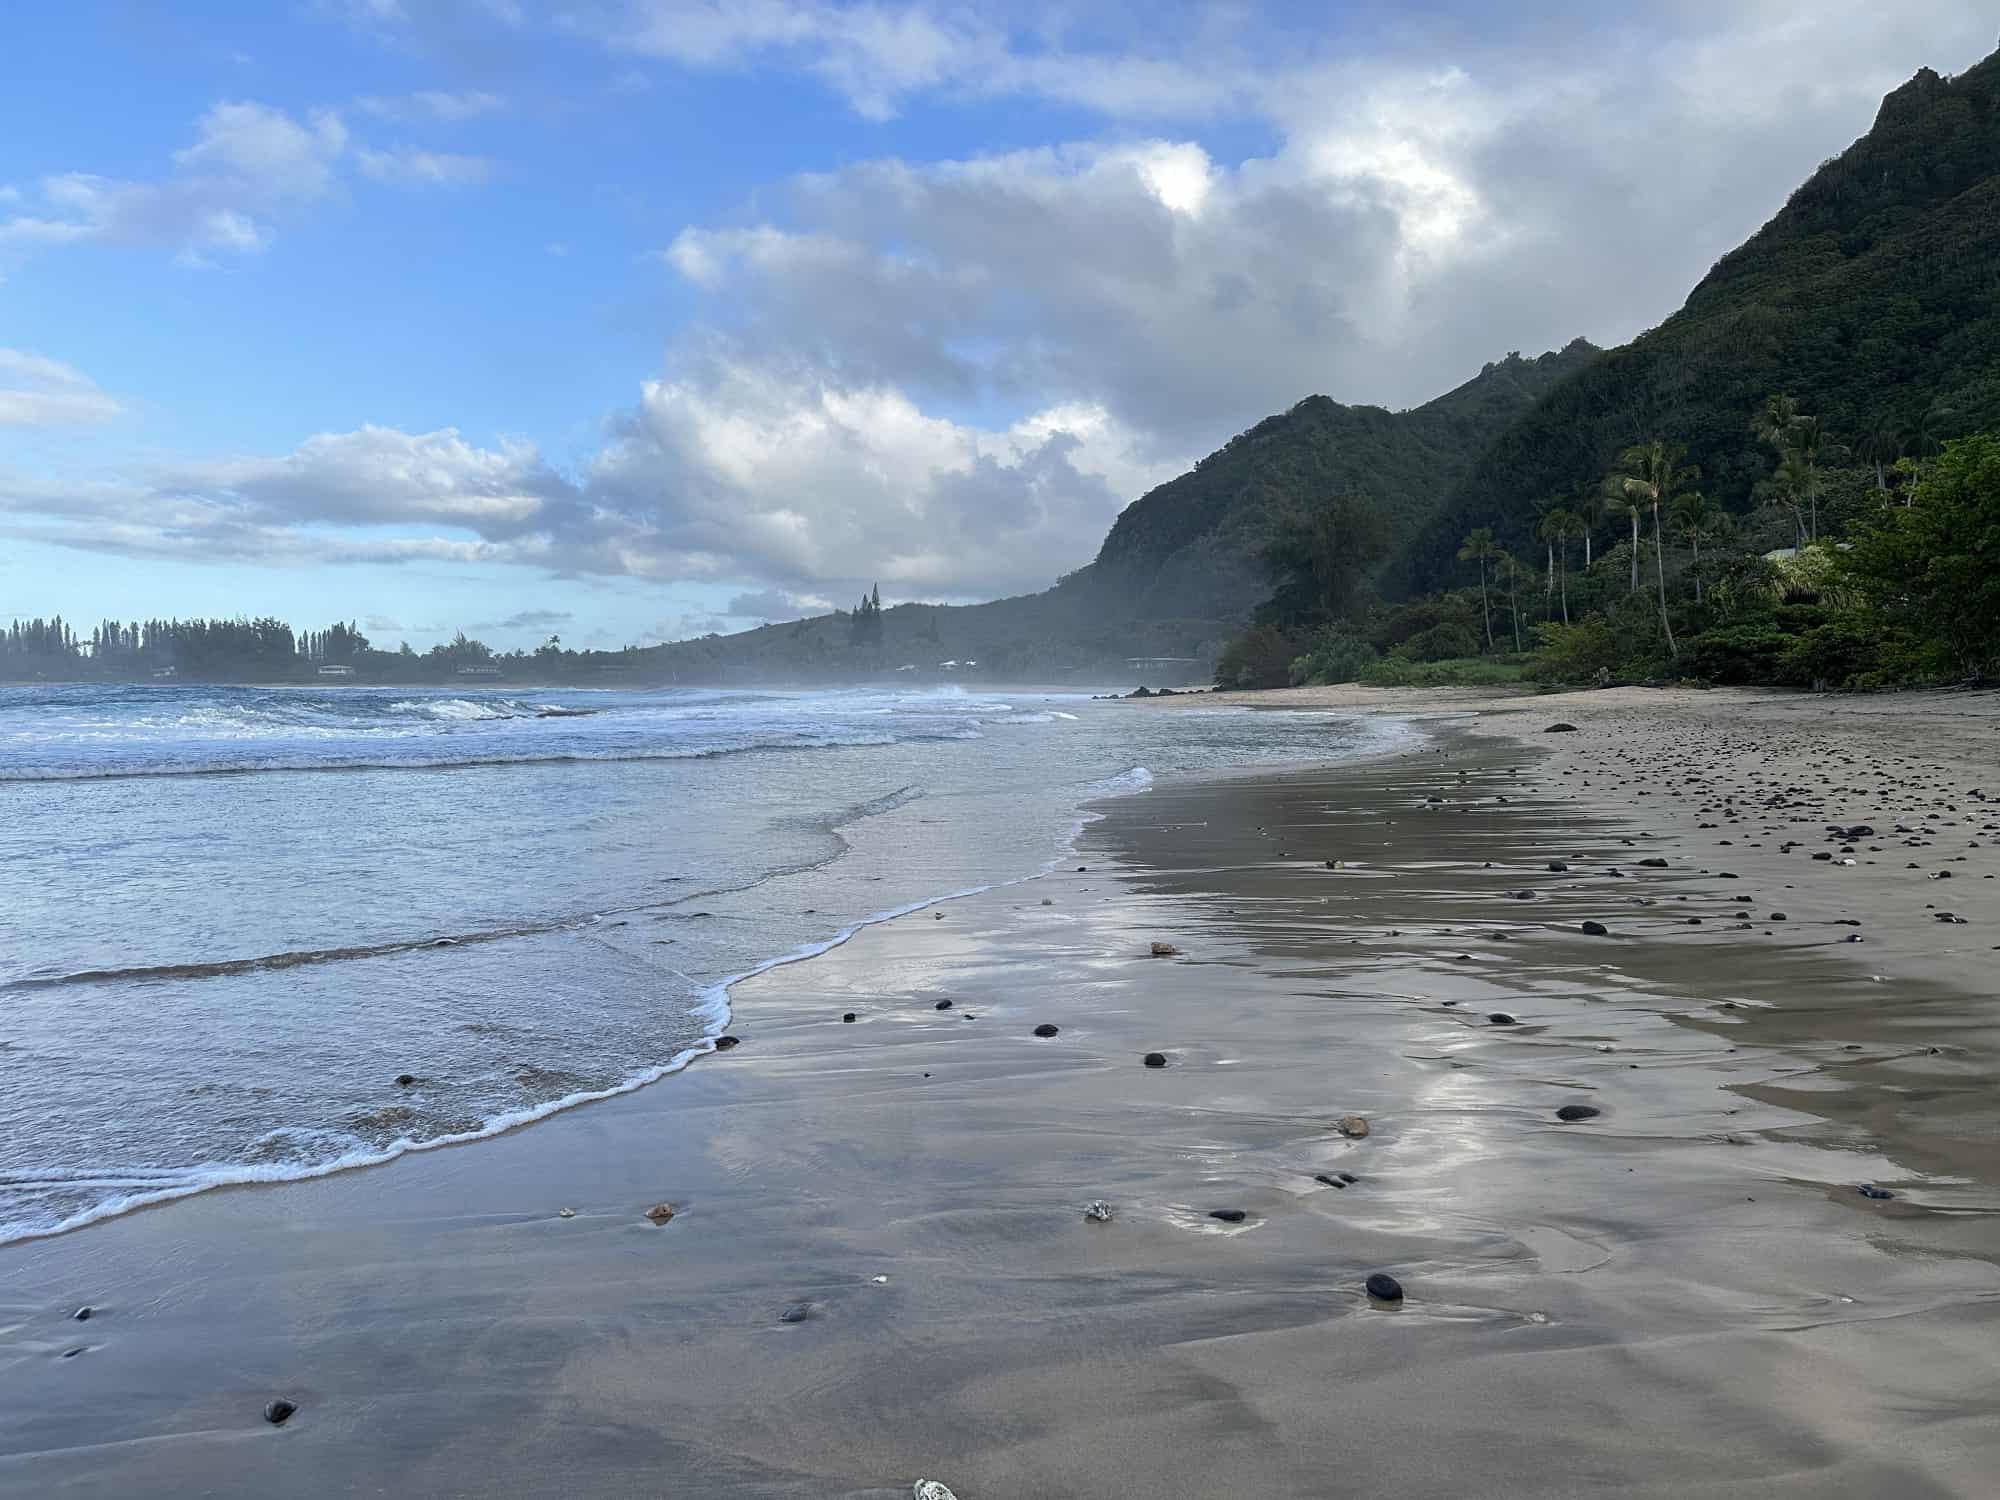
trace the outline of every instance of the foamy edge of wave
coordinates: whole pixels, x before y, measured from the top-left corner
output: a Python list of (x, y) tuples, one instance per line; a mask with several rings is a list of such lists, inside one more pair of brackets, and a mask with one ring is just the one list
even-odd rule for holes
[(109, 1219), (225, 1187), (307, 1181), (357, 1169), (382, 1165), (410, 1154), (487, 1140), (579, 1106), (634, 1093), (684, 1069), (697, 1058), (716, 1051), (716, 1041), (733, 1019), (730, 991), (737, 985), (773, 971), (811, 960), (842, 946), (869, 928), (956, 900), (1027, 884), (1047, 877), (1074, 856), (1076, 841), (1086, 827), (1104, 817), (1082, 806), (1089, 801), (1141, 792), (1151, 788), (1154, 778), (1146, 767), (1138, 767), (1080, 788), (1078, 810), (1056, 853), (1030, 874), (960, 889), (863, 916), (825, 939), (761, 961), (706, 988), (687, 1013), (707, 1023), (702, 1041), (677, 1052), (670, 1060), (602, 1089), (580, 1091), (493, 1117), (477, 1129), (415, 1141), (405, 1136), (379, 1149), (355, 1151), (312, 1165), (204, 1163), (182, 1169), (157, 1169), (183, 1178), (170, 1186), (108, 1199), (50, 1225), (0, 1232), (0, 1246), (63, 1235)]

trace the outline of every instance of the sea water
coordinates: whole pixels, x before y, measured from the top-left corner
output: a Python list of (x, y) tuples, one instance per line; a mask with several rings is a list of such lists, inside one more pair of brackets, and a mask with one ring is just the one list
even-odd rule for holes
[(1319, 714), (1186, 706), (1163, 712), (1067, 690), (620, 691), (65, 685), (0, 688), (0, 1241), (47, 1233), (218, 1184), (310, 1176), (480, 1136), (659, 1078), (684, 1064), (729, 1022), (730, 979), (823, 948), (882, 916), (1050, 870), (1067, 855), (1091, 801), (1144, 791), (1152, 776), (1260, 763), (1348, 758), (1409, 742), (1407, 727)]

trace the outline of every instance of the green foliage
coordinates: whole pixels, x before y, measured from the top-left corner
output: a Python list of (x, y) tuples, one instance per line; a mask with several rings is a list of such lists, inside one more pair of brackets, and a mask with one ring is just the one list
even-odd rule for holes
[(1290, 674), (1291, 685), (1348, 683), (1357, 680), (1363, 670), (1379, 656), (1375, 647), (1367, 640), (1339, 627), (1330, 627), (1319, 632), (1313, 639), (1306, 653), (1294, 659)]
[(1906, 504), (1889, 501), (1853, 527), (1848, 548), (1839, 554), (1834, 564), (1884, 623), (1878, 629), (1901, 630), (1920, 641), (1933, 643), (1959, 674), (1983, 678), (2000, 675), (2000, 436), (1982, 434), (1951, 444), (1909, 492)]
[(1141, 496), (1116, 519), (1084, 583), (1107, 610), (1149, 618), (1192, 616), (1239, 623), (1265, 598), (1269, 584), (1255, 562), (1278, 517), (1311, 507), (1330, 495), (1365, 495), (1376, 505), (1392, 549), (1404, 545), (1485, 446), (1557, 382), (1599, 352), (1580, 339), (1564, 350), (1527, 360), (1516, 354), (1488, 366), (1472, 381), (1422, 406), (1396, 414), (1375, 406), (1344, 406), (1316, 395), (1244, 432), (1183, 475)]
[(1456, 621), (1445, 621), (1410, 636), (1395, 646), (1389, 655), (1396, 659), (1420, 662), (1435, 662), (1475, 655), (1480, 650), (1480, 640), (1471, 627)]
[(1388, 531), (1380, 510), (1368, 500), (1336, 494), (1310, 506), (1289, 507), (1279, 515), (1261, 555), (1263, 566), (1276, 583), (1275, 593), (1258, 612), (1259, 622), (1294, 627), (1352, 616), (1364, 598), (1367, 572), (1386, 553)]
[(1767, 618), (1711, 628), (1687, 640), (1681, 658), (1681, 670), (1690, 676), (1716, 684), (1741, 685), (1768, 683), (1776, 680), (1780, 660), (1794, 643), (1794, 638), (1779, 627), (1774, 620)]
[(1381, 658), (1363, 667), (1355, 679), (1363, 685), (1393, 687), (1436, 687), (1457, 686), (1480, 687), (1513, 686), (1522, 681), (1523, 669), (1519, 663), (1487, 657), (1469, 657), (1431, 661), (1416, 661), (1395, 657)]
[(1627, 444), (1654, 436), (1685, 445), (1711, 496), (1733, 514), (1754, 510), (1753, 489), (1773, 471), (1775, 454), (1750, 431), (1750, 416), (1773, 391), (1787, 392), (1843, 441), (1867, 448), (1862, 469), (1889, 468), (1899, 452), (1923, 454), (1947, 438), (2000, 427), (2000, 302), (1993, 295), (2000, 225), (2000, 56), (1948, 80), (1926, 70), (1886, 99), (1871, 132), (1812, 176), (1763, 230), (1721, 260), (1666, 323), (1572, 373), (1497, 437), (1385, 571), (1381, 585), (1390, 593), (1419, 590), (1451, 576), (1459, 540), (1474, 526), (1491, 525), (1502, 545), (1526, 552), (1534, 545), (1535, 500), (1593, 485)]
[(1593, 613), (1573, 623), (1543, 622), (1533, 627), (1537, 647), (1526, 674), (1531, 681), (1585, 683), (1609, 677), (1621, 660), (1621, 646), (1604, 615)]
[(1258, 625), (1231, 641), (1218, 658), (1215, 674), (1215, 686), (1224, 689), (1261, 689), (1283, 687), (1291, 683), (1291, 662), (1297, 650), (1284, 633), (1269, 625)]

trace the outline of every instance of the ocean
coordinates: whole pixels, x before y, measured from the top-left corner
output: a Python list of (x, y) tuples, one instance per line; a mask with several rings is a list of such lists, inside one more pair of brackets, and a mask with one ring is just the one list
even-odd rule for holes
[(1154, 777), (1251, 764), (1339, 759), (1410, 744), (1414, 732), (1395, 723), (1207, 706), (1155, 712), (1052, 689), (506, 691), (68, 685), (0, 688), (0, 1242), (49, 1233), (220, 1184), (314, 1176), (492, 1133), (671, 1074), (731, 1024), (729, 984), (752, 971), (822, 951), (873, 920), (1051, 870), (1068, 859), (1093, 801), (1143, 793)]

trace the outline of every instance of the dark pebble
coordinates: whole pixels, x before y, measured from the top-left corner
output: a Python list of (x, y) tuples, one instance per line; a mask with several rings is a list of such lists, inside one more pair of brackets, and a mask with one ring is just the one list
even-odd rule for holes
[(1390, 1275), (1378, 1272), (1368, 1275), (1365, 1284), (1365, 1290), (1369, 1296), (1378, 1300), (1389, 1302), (1401, 1301), (1404, 1296), (1403, 1287), (1397, 1279)]
[(275, 1426), (282, 1425), (298, 1410), (294, 1402), (280, 1398), (268, 1403), (263, 1412), (265, 1420)]
[(1787, 915), (1782, 912), (1773, 912), (1769, 914), (1768, 920), (1779, 922), (1788, 920)]
[(1639, 866), (1649, 868), (1664, 869), (1669, 867), (1668, 861), (1663, 858), (1647, 858), (1637, 861)]
[(1858, 1190), (1862, 1197), (1874, 1200), (1886, 1200), (1895, 1198), (1894, 1192), (1871, 1185), (1861, 1185)]
[(1046, 1038), (1055, 1036), (1059, 1034), (1059, 1027), (1050, 1023), (1044, 1023), (1035, 1027), (1033, 1033), (1037, 1037)]
[(1602, 1113), (1598, 1107), (1582, 1104), (1571, 1104), (1560, 1107), (1556, 1112), (1556, 1117), (1563, 1122), (1576, 1122), (1597, 1117)]
[(1609, 936), (1609, 929), (1601, 923), (1587, 920), (1581, 924), (1581, 930), (1585, 935), (1600, 936)]
[(1164, 1054), (1157, 1052), (1150, 1052), (1144, 1055), (1143, 1064), (1149, 1068), (1163, 1068), (1167, 1066), (1167, 1059)]
[(1209, 1212), (1208, 1217), (1226, 1223), (1241, 1223), (1247, 1218), (1247, 1213), (1239, 1209), (1217, 1209)]
[(798, 1323), (808, 1320), (812, 1313), (812, 1306), (810, 1302), (799, 1302), (785, 1308), (780, 1315), (780, 1321), (786, 1323)]
[(1569, 868), (1566, 863), (1555, 861), (1548, 864), (1546, 868), (1549, 872), (1558, 873), (1566, 873)]
[(740, 1045), (740, 1039), (732, 1035), (724, 1035), (716, 1038), (714, 1045), (716, 1051), (727, 1050)]
[(1550, 733), (1577, 732), (1577, 726), (1567, 722), (1558, 722), (1547, 726), (1544, 732)]
[(939, 1011), (950, 1010), (953, 1006), (954, 1002), (948, 999), (938, 1001), (933, 1008)]
[(1315, 1180), (1328, 1186), (1338, 1189), (1343, 1189), (1347, 1184), (1336, 1175), (1323, 1173), (1316, 1175)]
[(1504, 1026), (1517, 1024), (1516, 1018), (1506, 1013), (1496, 1012), (1490, 1014), (1487, 1018), (1490, 1024)]
[(71, 1315), (74, 1321), (88, 1321), (93, 1315), (93, 1309), (89, 1306), (81, 1306)]
[(857, 1018), (856, 1013), (848, 1012), (843, 1014), (841, 1019), (843, 1023), (851, 1023), (856, 1022)]
[(412, 1085), (417, 1081), (415, 1076), (410, 1074), (404, 1073), (397, 1076), (395, 1080), (396, 1085), (400, 1087), (408, 1087)]

